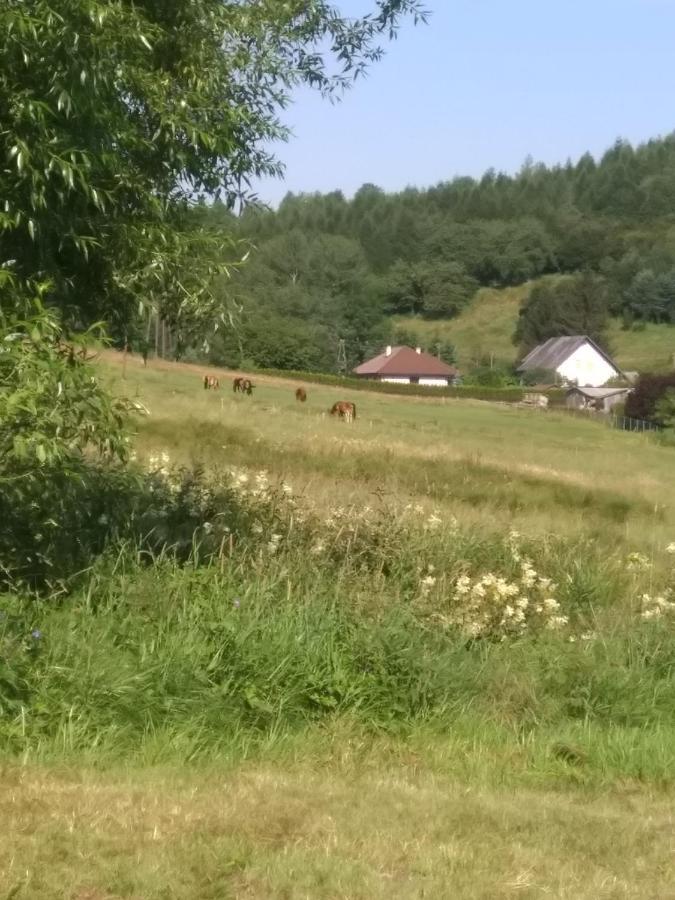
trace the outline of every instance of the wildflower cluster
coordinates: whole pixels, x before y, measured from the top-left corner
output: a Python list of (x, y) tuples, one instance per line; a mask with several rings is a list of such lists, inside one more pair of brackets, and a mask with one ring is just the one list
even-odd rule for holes
[(444, 618), (447, 623), (458, 627), (466, 636), (474, 638), (504, 638), (521, 634), (528, 630), (558, 630), (568, 624), (568, 618), (560, 613), (560, 605), (553, 595), (555, 587), (549, 579), (538, 575), (529, 562), (524, 562), (518, 577), (510, 581), (493, 573), (484, 574), (475, 578), (463, 574), (456, 580), (451, 595), (451, 611)]
[(555, 596), (556, 586), (550, 579), (539, 574), (529, 559), (521, 552), (518, 532), (511, 532), (505, 544), (511, 561), (508, 576), (491, 572), (472, 575), (465, 573), (452, 579), (448, 587), (444, 576), (437, 573), (433, 565), (419, 570), (418, 599), (424, 600), (434, 591), (436, 610), (440, 604), (441, 612), (433, 612), (431, 616), (446, 626), (459, 629), (468, 638), (504, 639), (519, 636), (528, 632), (546, 630), (557, 631), (568, 625), (568, 617), (562, 614), (560, 605)]

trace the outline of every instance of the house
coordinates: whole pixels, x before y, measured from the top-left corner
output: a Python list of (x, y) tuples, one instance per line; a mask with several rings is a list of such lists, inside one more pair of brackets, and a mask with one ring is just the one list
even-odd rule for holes
[(517, 370), (520, 374), (532, 370), (545, 370), (554, 371), (564, 383), (595, 387), (602, 387), (613, 378), (624, 378), (623, 374), (613, 361), (593, 340), (586, 336), (564, 336), (550, 339), (536, 347), (524, 358)]
[(454, 383), (459, 376), (458, 369), (423, 351), (419, 347), (415, 349), (405, 346), (387, 346), (384, 352), (356, 367), (352, 372), (360, 378), (397, 383), (433, 386), (447, 386)]
[(566, 405), (571, 408), (582, 409), (590, 409), (607, 413), (616, 405), (624, 402), (631, 392), (630, 388), (615, 387), (611, 388), (591, 387), (575, 387), (569, 389), (566, 396)]

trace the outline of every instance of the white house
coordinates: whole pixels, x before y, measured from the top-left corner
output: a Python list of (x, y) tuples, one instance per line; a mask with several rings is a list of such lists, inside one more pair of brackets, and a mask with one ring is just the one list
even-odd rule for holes
[(550, 339), (533, 349), (523, 360), (517, 370), (520, 374), (529, 370), (543, 369), (556, 372), (562, 382), (573, 385), (599, 387), (606, 385), (612, 379), (625, 377), (621, 371), (607, 354), (592, 340), (586, 336), (565, 336)]
[(419, 347), (415, 349), (405, 346), (387, 346), (384, 352), (356, 367), (352, 372), (362, 378), (396, 383), (415, 384), (430, 386), (447, 386), (454, 383), (459, 374), (456, 368), (423, 351)]

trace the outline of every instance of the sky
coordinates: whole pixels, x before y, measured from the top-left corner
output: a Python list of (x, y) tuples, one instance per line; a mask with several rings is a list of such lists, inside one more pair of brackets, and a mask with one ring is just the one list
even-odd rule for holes
[[(409, 186), (426, 187), (459, 175), (479, 176), (490, 167), (510, 173), (518, 170), (529, 155), (537, 162), (552, 164), (580, 157), (586, 150), (598, 156), (619, 137), (637, 143), (675, 130), (675, 0), (425, 0), (431, 15), (428, 26), (405, 23), (396, 41), (386, 44), (386, 56), (335, 105), (306, 90), (298, 91), (283, 119), (294, 132), (288, 144), (277, 144), (277, 155), (287, 168), (284, 181), (266, 180), (256, 185), (260, 200), (275, 205), (288, 193), (341, 190), (349, 197), (366, 181), (393, 192)], [(375, 0), (334, 0), (344, 14), (354, 15), (371, 10)]]

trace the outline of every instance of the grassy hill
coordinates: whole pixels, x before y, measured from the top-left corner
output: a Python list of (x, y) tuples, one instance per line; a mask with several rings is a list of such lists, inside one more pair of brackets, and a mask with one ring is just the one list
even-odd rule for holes
[[(511, 340), (521, 304), (531, 288), (528, 284), (502, 290), (484, 289), (479, 291), (469, 307), (457, 318), (445, 321), (428, 321), (413, 317), (395, 317), (394, 323), (418, 336), (429, 347), (437, 336), (456, 345), (460, 367), (467, 368), (492, 355), (497, 364), (511, 365), (516, 359), (516, 350)], [(612, 320), (608, 331), (611, 348), (619, 366), (628, 371), (656, 371), (672, 368), (675, 351), (675, 327), (649, 323), (639, 330), (623, 330), (620, 320)]]
[[(201, 367), (158, 362), (147, 366), (108, 353), (101, 369), (113, 389), (145, 404), (134, 441), (137, 470), (154, 472), (146, 505), (160, 504), (156, 528), (174, 528), (191, 552), (184, 565), (169, 552), (152, 555), (124, 545), (82, 577), (81, 588), (58, 603), (25, 603), (41, 646), (27, 638), (9, 694), (10, 714), (0, 720), (4, 783), (0, 811), (8, 827), (0, 851), (0, 886), (7, 896), (75, 900), (244, 898), (372, 898), (557, 896), (578, 898), (668, 896), (672, 883), (670, 813), (675, 792), (675, 684), (672, 629), (655, 618), (643, 619), (644, 595), (663, 596), (673, 577), (668, 544), (675, 539), (675, 488), (670, 477), (674, 451), (645, 436), (618, 432), (586, 419), (485, 403), (358, 393), (355, 423), (333, 421), (326, 410), (346, 389), (309, 384), (305, 405), (293, 397), (297, 383), (260, 375), (252, 397), (233, 395), (230, 372), (219, 371), (221, 390), (204, 391)], [(16, 619), (17, 599), (4, 597), (0, 642)], [(515, 591), (527, 628), (507, 633)], [(199, 507), (209, 517), (197, 529), (180, 530)], [(562, 620), (536, 624), (551, 607)]]

